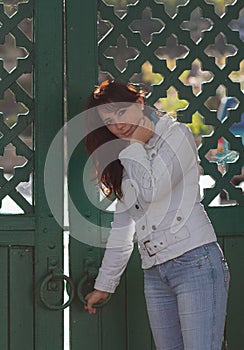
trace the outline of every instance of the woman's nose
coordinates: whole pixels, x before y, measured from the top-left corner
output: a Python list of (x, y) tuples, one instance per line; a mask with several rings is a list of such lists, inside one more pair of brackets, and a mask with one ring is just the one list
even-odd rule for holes
[(116, 122), (116, 127), (120, 130), (121, 130), (125, 127), (125, 123), (120, 122)]

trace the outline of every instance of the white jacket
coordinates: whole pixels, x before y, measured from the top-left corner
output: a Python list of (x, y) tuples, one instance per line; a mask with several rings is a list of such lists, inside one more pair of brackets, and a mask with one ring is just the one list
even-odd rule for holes
[(142, 260), (142, 268), (146, 269), (177, 257), (190, 250), (205, 244), (216, 241), (216, 235), (204, 209), (200, 202), (199, 181), (198, 156), (193, 136), (189, 128), (184, 124), (174, 121), (170, 116), (163, 116), (156, 125), (154, 136), (144, 145), (137, 142), (130, 145), (120, 152), (119, 157), (124, 168), (124, 173), (122, 184), (123, 198), (117, 202), (115, 213), (103, 260), (95, 284), (95, 289), (113, 293), (119, 283), (120, 278), (126, 266), (133, 249), (135, 235)]

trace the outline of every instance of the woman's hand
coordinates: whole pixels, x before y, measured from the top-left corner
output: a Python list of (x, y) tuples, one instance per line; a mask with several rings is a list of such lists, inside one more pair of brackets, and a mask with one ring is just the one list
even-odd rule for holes
[(137, 127), (133, 133), (130, 137), (130, 143), (139, 142), (143, 143), (143, 144), (149, 141), (150, 138), (154, 135), (155, 125), (149, 118), (145, 117), (143, 117), (140, 121)]
[(110, 293), (97, 290), (94, 290), (94, 291), (86, 295), (85, 300), (87, 301), (87, 305), (84, 306), (84, 309), (87, 310), (88, 310), (89, 314), (95, 314), (96, 312), (96, 308), (93, 308), (93, 304), (98, 304), (102, 302), (108, 298)]

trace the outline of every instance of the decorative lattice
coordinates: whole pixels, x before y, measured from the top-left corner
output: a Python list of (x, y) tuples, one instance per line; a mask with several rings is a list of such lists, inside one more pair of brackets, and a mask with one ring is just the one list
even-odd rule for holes
[[(203, 119), (205, 125), (212, 134), (202, 137), (199, 147), (199, 153), (204, 174), (211, 176), (215, 183), (212, 188), (205, 189), (203, 202), (207, 207), (219, 193), (224, 190), (228, 193), (229, 199), (243, 205), (244, 200), (241, 188), (235, 187), (232, 180), (235, 175), (241, 174), (243, 165), (244, 154), (241, 137), (235, 136), (230, 129), (234, 123), (239, 123), (244, 110), (243, 83), (244, 21), (244, 5), (242, 1), (225, 0), (223, 7), (217, 7), (218, 3), (213, 0), (179, 0), (174, 9), (167, 0), (156, 0), (126, 1), (119, 1), (99, 0), (98, 5), (99, 39), (99, 57), (100, 79), (109, 78), (119, 78), (123, 80), (141, 84), (149, 90), (148, 104), (164, 107), (169, 99), (169, 95), (174, 94), (179, 105), (178, 112), (179, 120), (186, 123), (192, 123), (192, 117), (196, 114)], [(235, 97), (236, 105), (228, 107), (223, 118), (218, 117), (220, 108), (216, 101), (221, 98), (228, 96)], [(215, 157), (209, 157), (209, 152), (215, 154), (218, 149), (218, 143), (221, 138), (226, 144), (225, 150), (236, 157), (226, 157), (222, 162)]]
[(7, 196), (20, 208), (21, 212), (28, 213), (33, 212), (32, 200), (27, 198), (25, 191), (28, 185), (21, 186), (22, 183), (26, 183), (30, 186), (33, 163), (32, 129), (33, 119), (32, 78), (32, 72), (33, 60), (32, 53), (33, 49), (32, 36), (33, 1), (29, 0), (21, 1), (10, 0), (0, 4), (0, 54), (1, 58), (0, 63), (0, 168), (0, 201), (1, 207), (3, 199)]

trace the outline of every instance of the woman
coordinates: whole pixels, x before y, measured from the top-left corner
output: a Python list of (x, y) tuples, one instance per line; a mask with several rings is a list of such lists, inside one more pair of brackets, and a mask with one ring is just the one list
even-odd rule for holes
[(226, 311), (229, 277), (228, 266), (221, 250), (216, 241), (216, 235), (203, 207), (200, 203), (197, 152), (193, 136), (187, 126), (156, 110), (145, 106), (145, 93), (131, 85), (112, 81), (105, 81), (95, 89), (90, 98), (87, 114), (87, 126), (90, 133), (85, 140), (88, 151), (93, 157), (98, 181), (102, 189), (107, 196), (115, 195), (118, 199), (111, 230), (102, 264), (95, 282), (94, 291), (86, 295), (87, 305), (85, 309), (92, 313), (97, 312), (93, 305), (106, 299), (110, 293), (114, 293), (133, 249), (134, 231), (136, 233), (144, 274), (144, 289), (150, 323), (157, 350), (221, 350)]

